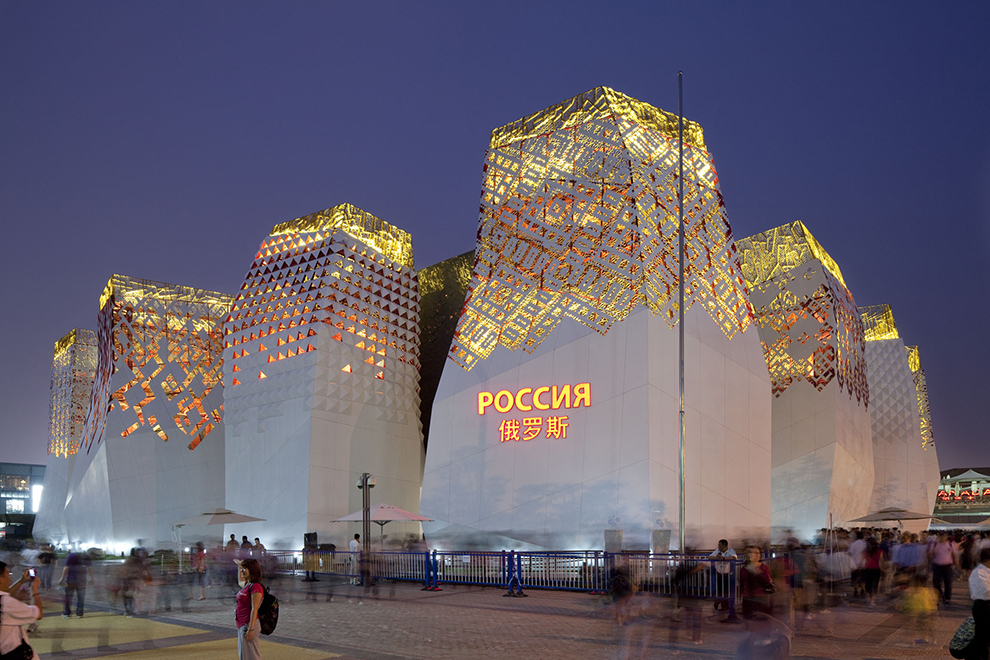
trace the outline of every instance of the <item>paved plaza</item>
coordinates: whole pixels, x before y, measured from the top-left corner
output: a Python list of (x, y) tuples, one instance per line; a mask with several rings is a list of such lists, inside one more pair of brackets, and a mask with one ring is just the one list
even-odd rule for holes
[[(487, 659), (511, 657), (550, 658), (732, 658), (745, 633), (743, 626), (704, 619), (701, 644), (693, 644), (685, 623), (672, 621), (671, 599), (637, 596), (629, 622), (617, 626), (611, 609), (600, 596), (574, 592), (529, 591), (527, 598), (506, 598), (501, 590), (450, 586), (439, 592), (422, 591), (414, 584), (381, 585), (377, 595), (327, 580), (305, 584), (299, 577), (276, 580), (272, 586), (281, 599), (279, 630), (261, 641), (263, 658), (393, 660), (399, 658)], [(175, 658), (189, 660), (236, 656), (232, 591), (224, 587), (210, 587), (205, 602), (172, 599), (170, 611), (164, 611), (162, 588), (147, 593), (142, 612), (152, 603), (156, 613), (126, 619), (105, 597), (104, 589), (92, 588), (85, 618), (62, 619), (56, 592), (50, 592), (43, 621), (31, 641), (43, 657), (76, 659), (106, 657), (133, 659)], [(969, 613), (966, 585), (957, 581), (956, 602), (935, 618), (933, 642), (920, 644), (916, 623), (885, 601), (874, 608), (843, 604), (798, 623), (803, 627), (793, 635), (791, 658), (811, 659), (948, 658), (947, 644), (959, 622)], [(671, 642), (671, 626), (681, 627)]]

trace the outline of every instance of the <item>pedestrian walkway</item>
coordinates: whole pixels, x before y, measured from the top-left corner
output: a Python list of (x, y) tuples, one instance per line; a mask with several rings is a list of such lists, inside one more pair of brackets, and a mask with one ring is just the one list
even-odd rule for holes
[[(440, 592), (422, 591), (417, 584), (381, 585), (377, 597), (363, 589), (326, 580), (306, 584), (296, 577), (272, 582), (281, 603), (278, 631), (261, 641), (263, 658), (394, 660), (402, 658), (428, 658), (482, 660), (508, 657), (559, 658), (732, 658), (745, 633), (741, 624), (727, 624), (706, 616), (702, 626), (702, 645), (692, 645), (687, 623), (673, 620), (672, 599), (637, 595), (633, 615), (625, 626), (615, 626), (611, 608), (601, 597), (582, 593), (529, 590), (527, 598), (504, 598), (504, 591), (488, 588), (449, 587)], [(45, 658), (173, 658), (186, 659), (236, 657), (232, 589), (212, 586), (207, 601), (182, 601), (188, 611), (173, 611), (129, 619), (109, 611), (110, 603), (96, 599), (93, 612), (80, 619), (61, 619), (60, 609), (51, 603), (32, 643)], [(912, 619), (879, 602), (876, 608), (842, 605), (807, 620), (799, 616), (790, 657), (811, 660), (946, 658), (950, 636), (968, 612), (969, 600), (961, 598), (957, 604), (939, 613), (931, 642), (921, 644)]]
[[(183, 660), (204, 660), (222, 657), (236, 658), (237, 641), (230, 631), (223, 633), (203, 629), (194, 625), (178, 625), (150, 617), (127, 618), (117, 613), (104, 610), (87, 612), (83, 618), (61, 618), (61, 605), (48, 600), (45, 604), (45, 617), (39, 624), (39, 628), (31, 637), (31, 645), (43, 657), (80, 659), (109, 657), (121, 660), (151, 660), (165, 657)], [(340, 656), (323, 651), (302, 648), (262, 638), (261, 645), (263, 657), (279, 660), (321, 660)]]

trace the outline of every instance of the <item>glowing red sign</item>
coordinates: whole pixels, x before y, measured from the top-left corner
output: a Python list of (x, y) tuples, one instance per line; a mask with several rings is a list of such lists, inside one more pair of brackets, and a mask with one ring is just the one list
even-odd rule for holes
[(583, 406), (587, 407), (591, 405), (590, 383), (580, 383), (573, 386), (569, 385), (557, 386), (543, 386), (535, 389), (527, 387), (519, 389), (515, 394), (507, 390), (502, 390), (495, 393), (482, 391), (478, 395), (478, 415), (484, 415), (489, 407), (493, 407), (500, 413), (510, 412), (514, 408), (524, 412), (529, 412), (534, 409), (541, 410), (554, 410), (576, 408)]

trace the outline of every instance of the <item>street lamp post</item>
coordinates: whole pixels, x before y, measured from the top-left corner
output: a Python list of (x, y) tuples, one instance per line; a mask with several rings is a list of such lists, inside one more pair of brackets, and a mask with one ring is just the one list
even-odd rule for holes
[[(367, 561), (370, 550), (370, 490), (375, 487), (376, 481), (370, 473), (365, 472), (361, 474), (356, 485), (358, 489), (362, 490), (362, 561)], [(365, 582), (364, 571), (361, 571), (362, 575), (362, 584)]]

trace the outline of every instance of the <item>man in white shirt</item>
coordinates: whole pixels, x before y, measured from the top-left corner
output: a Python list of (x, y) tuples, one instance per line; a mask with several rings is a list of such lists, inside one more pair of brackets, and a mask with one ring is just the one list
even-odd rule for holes
[[(40, 584), (40, 579), (29, 575), (30, 569), (26, 570), (23, 577), (12, 585), (9, 570), (4, 562), (0, 562), (0, 628), (0, 654), (10, 653), (20, 646), (23, 642), (27, 642), (27, 637), (23, 630), (22, 626), (35, 622), (43, 617), (42, 602), (38, 591)], [(27, 605), (18, 600), (8, 592), (18, 590), (25, 583), (31, 584), (34, 605)], [(33, 656), (35, 660), (39, 660), (36, 651)]]
[[(714, 561), (715, 573), (716, 573), (714, 583), (717, 597), (714, 604), (715, 610), (729, 610), (729, 605), (728, 597), (730, 582), (730, 572), (732, 569), (732, 564), (728, 561)], [(708, 556), (714, 559), (732, 560), (737, 558), (736, 552), (730, 548), (727, 540), (723, 539), (718, 542), (717, 549)]]
[(864, 567), (864, 554), (868, 546), (868, 542), (864, 539), (865, 533), (857, 531), (855, 534), (856, 540), (849, 545), (848, 552), (853, 566), (852, 575), (852, 580), (854, 595), (859, 595), (865, 593), (865, 589), (862, 583), (862, 570)]
[(358, 573), (358, 554), (360, 551), (360, 534), (355, 534), (353, 539), (349, 543), (351, 574), (352, 575), (351, 584), (359, 584)]
[(972, 571), (969, 578), (969, 589), (974, 602), (972, 612), (975, 625), (975, 636), (968, 649), (967, 657), (976, 660), (987, 660), (990, 653), (990, 613), (990, 548), (983, 548), (979, 556), (979, 563)]

